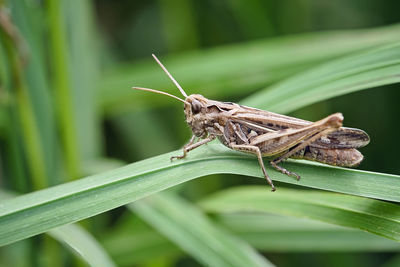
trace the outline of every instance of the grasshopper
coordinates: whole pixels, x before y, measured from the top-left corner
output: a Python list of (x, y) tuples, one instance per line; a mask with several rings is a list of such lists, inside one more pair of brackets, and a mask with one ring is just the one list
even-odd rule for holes
[(282, 173), (300, 179), (299, 175), (280, 166), (278, 164), (288, 158), (311, 160), (334, 166), (353, 167), (358, 166), (363, 159), (363, 155), (356, 149), (368, 144), (370, 139), (366, 132), (358, 129), (342, 127), (343, 117), (342, 113), (335, 113), (316, 122), (312, 122), (271, 112), (240, 105), (235, 103), (210, 100), (198, 94), (187, 95), (183, 89), (154, 54), (152, 56), (180, 91), (185, 99), (157, 90), (139, 87), (131, 87), (134, 89), (163, 94), (176, 99), (184, 103), (184, 111), (187, 123), (191, 128), (193, 135), (189, 142), (184, 146), (182, 155), (174, 156), (170, 160), (185, 158), (188, 152), (217, 138), (224, 145), (231, 149), (256, 155), (262, 171), (273, 192), (275, 187), (264, 166), (263, 157), (274, 157), (270, 162), (271, 166)]

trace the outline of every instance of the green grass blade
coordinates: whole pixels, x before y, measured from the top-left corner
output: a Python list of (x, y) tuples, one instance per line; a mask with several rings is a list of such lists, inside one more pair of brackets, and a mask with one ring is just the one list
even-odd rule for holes
[(226, 213), (222, 212), (213, 216), (217, 222), (227, 229), (259, 250), (269, 252), (306, 252), (310, 253), (321, 252), (356, 252), (399, 251), (400, 247), (399, 243), (382, 237), (355, 229), (347, 228), (302, 218), (291, 217), (276, 215), (265, 213), (252, 213), (248, 212), (238, 213)]
[(282, 188), (276, 195), (268, 193), (263, 186), (248, 186), (225, 190), (207, 198), (200, 203), (202, 207), (208, 211), (217, 212), (244, 212), (242, 211), (264, 212), (312, 219), (348, 227), (359, 229), (391, 239), (400, 241), (400, 206), (390, 203), (366, 198), (323, 192), (293, 190)]
[[(22, 192), (28, 191), (28, 184), (29, 182), (26, 178), (26, 170), (23, 166), (24, 157), (22, 152), (19, 148), (19, 140), (15, 133), (18, 125), (17, 121), (18, 121), (16, 112), (12, 112), (11, 99), (10, 90), (5, 89), (10, 87), (9, 71), (11, 70), (7, 60), (7, 55), (4, 42), (0, 42), (0, 95), (0, 116), (2, 121), (0, 137), (3, 140), (7, 140), (2, 148), (2, 152), (4, 156), (4, 163), (2, 163), (8, 167), (8, 173), (13, 179), (10, 183), (10, 188), (13, 188)], [(1, 171), (3, 177), (5, 177), (4, 170)]]
[(101, 266), (106, 267), (115, 266), (115, 265), (106, 252), (94, 238), (83, 228), (77, 225), (73, 224), (69, 224), (51, 230), (47, 233), (51, 236), (67, 246), (76, 254), (85, 261), (91, 266)]
[(22, 46), (23, 50), (19, 52), (26, 57), (26, 66), (24, 66), (23, 71), (26, 82), (25, 82), (28, 92), (28, 96), (30, 100), (34, 114), (38, 130), (38, 134), (40, 139), (43, 152), (43, 157), (48, 179), (47, 183), (51, 185), (59, 182), (55, 176), (55, 173), (59, 173), (57, 166), (58, 155), (56, 154), (57, 138), (56, 128), (55, 123), (54, 108), (52, 102), (51, 93), (49, 89), (48, 78), (49, 74), (46, 63), (44, 39), (42, 39), (43, 33), (43, 26), (38, 19), (42, 17), (42, 10), (38, 8), (36, 9), (31, 9), (31, 5), (25, 1), (21, 0), (16, 0), (11, 3), (12, 16), (16, 26), (20, 32), (23, 41)]
[(153, 259), (175, 259), (184, 253), (175, 245), (169, 241), (163, 236), (154, 230), (147, 224), (141, 220), (134, 214), (131, 212), (127, 212), (123, 218), (119, 220), (113, 229), (111, 229), (104, 234), (101, 239), (101, 243), (110, 255), (115, 261), (118, 266), (131, 266), (142, 265), (153, 261)]
[(178, 197), (171, 194), (160, 193), (145, 200), (129, 205), (130, 208), (160, 232), (187, 252), (199, 261), (208, 266), (273, 266), (269, 262), (245, 243), (214, 225), (209, 219), (193, 206)]
[(268, 89), (256, 93), (243, 101), (243, 104), (257, 107), (280, 113), (286, 113), (316, 102), (338, 96), (364, 89), (400, 82), (400, 43), (387, 46), (354, 55), (347, 56), (321, 65), (290, 78)]
[[(8, 63), (10, 66), (10, 72), (12, 76), (12, 89), (11, 93), (15, 96), (15, 109), (18, 114), (19, 123), (22, 130), (23, 142), (25, 146), (27, 157), (26, 159), (32, 176), (32, 184), (35, 189), (40, 189), (46, 187), (48, 183), (44, 154), (37, 121), (29, 94), (27, 85), (23, 73), (23, 65), (21, 57), (18, 53), (15, 41), (4, 30), (0, 30), (0, 34), (2, 38), (8, 59)], [(1, 12), (5, 12), (4, 10), (0, 10)]]
[(79, 173), (81, 168), (81, 163), (78, 152), (79, 148), (77, 141), (76, 118), (73, 100), (73, 95), (71, 89), (71, 83), (70, 72), (68, 68), (68, 43), (66, 37), (66, 30), (60, 1), (46, 0), (46, 13), (49, 25), (49, 46), (50, 56), (53, 73), (53, 81), (52, 86), (54, 90), (56, 102), (58, 119), (60, 128), (64, 157), (69, 178), (71, 180), (79, 177)]
[[(210, 49), (206, 51), (198, 51), (160, 58), (165, 65), (188, 93), (199, 93), (210, 98), (241, 96), (305, 69), (318, 63), (354, 52), (384, 44), (400, 41), (399, 30), (399, 24), (388, 27), (375, 29), (305, 34), (253, 42)], [(149, 60), (128, 65), (113, 66), (112, 70), (104, 74), (98, 85), (101, 92), (100, 100), (103, 109), (110, 113), (117, 112), (122, 110), (144, 108), (151, 98), (152, 105), (156, 104), (163, 105), (174, 102), (165, 101), (162, 97), (156, 98), (147, 93), (132, 92), (129, 88), (133, 86), (140, 86), (161, 89), (176, 95), (177, 90), (149, 55)]]
[[(218, 213), (211, 217), (212, 222), (245, 241), (258, 250), (266, 252), (349, 252), (395, 252), (400, 250), (400, 246), (398, 242), (372, 234), (358, 230), (307, 219), (263, 213), (254, 213), (244, 212), (242, 213)], [(107, 233), (106, 238), (102, 238), (102, 243), (109, 253), (119, 264), (130, 265), (144, 263), (146, 259), (163, 257), (167, 252), (179, 254), (177, 247), (155, 231), (139, 224), (137, 218), (132, 215), (130, 220), (119, 229), (114, 229)]]
[[(109, 257), (107, 253), (93, 237), (92, 235), (83, 228), (76, 224), (69, 224), (49, 230), (47, 233), (48, 234), (58, 241), (63, 244), (74, 253), (76, 254), (90, 265), (93, 266), (116, 266), (113, 262)], [(14, 198), (17, 194), (10, 192), (11, 191), (0, 190), (0, 201)]]
[(92, 1), (71, 0), (65, 2), (64, 11), (68, 23), (69, 51), (69, 61), (71, 64), (70, 70), (71, 76), (71, 92), (73, 99), (74, 114), (70, 114), (71, 116), (75, 115), (77, 142), (77, 147), (79, 155), (79, 159), (87, 161), (99, 156), (102, 151), (100, 117), (97, 113), (97, 106), (95, 86), (98, 79), (100, 64), (98, 49), (100, 38), (97, 38), (97, 32), (95, 28), (94, 9)]
[[(126, 204), (165, 189), (192, 179), (210, 174), (223, 173), (237, 174), (263, 178), (262, 174), (257, 161), (254, 157), (230, 150), (219, 144), (211, 144), (192, 151), (186, 159), (172, 162), (169, 161), (170, 156), (180, 153), (180, 151), (176, 151), (138, 162), (113, 170), (61, 185), (28, 194), (3, 202), (0, 208), (0, 245), (6, 244), (41, 233), (58, 226), (78, 221)], [(400, 202), (400, 195), (397, 190), (400, 186), (400, 177), (395, 175), (383, 174), (343, 168), (323, 166), (310, 163), (305, 164), (291, 161), (284, 164), (289, 169), (302, 175), (303, 179), (297, 181), (293, 178), (271, 170), (270, 174), (273, 180), (310, 187), (392, 201)], [(270, 191), (266, 184), (265, 191)]]

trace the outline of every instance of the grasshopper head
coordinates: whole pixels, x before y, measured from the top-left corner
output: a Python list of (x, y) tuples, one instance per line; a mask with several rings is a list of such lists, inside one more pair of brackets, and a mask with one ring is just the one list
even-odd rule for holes
[(197, 94), (192, 94), (185, 99), (184, 110), (186, 121), (191, 128), (194, 135), (198, 136), (203, 138), (207, 136), (207, 132), (206, 128), (208, 127), (207, 120), (207, 99), (201, 95)]

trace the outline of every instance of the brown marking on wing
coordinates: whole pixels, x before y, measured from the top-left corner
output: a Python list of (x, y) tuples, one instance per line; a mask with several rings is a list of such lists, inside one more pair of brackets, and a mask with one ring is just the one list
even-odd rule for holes
[(367, 133), (359, 129), (342, 127), (337, 130), (320, 139), (309, 145), (316, 148), (338, 149), (351, 148), (359, 148), (365, 146), (369, 143), (370, 139)]

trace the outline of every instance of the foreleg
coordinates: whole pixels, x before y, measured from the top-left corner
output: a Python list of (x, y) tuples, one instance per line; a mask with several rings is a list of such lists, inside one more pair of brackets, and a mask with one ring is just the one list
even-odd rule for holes
[(201, 140), (197, 142), (194, 142), (197, 136), (193, 135), (189, 142), (183, 148), (183, 153), (182, 155), (174, 156), (171, 157), (171, 161), (174, 159), (181, 159), (185, 158), (188, 152), (194, 149), (211, 141), (215, 139), (215, 137), (214, 135), (210, 135), (204, 139)]

